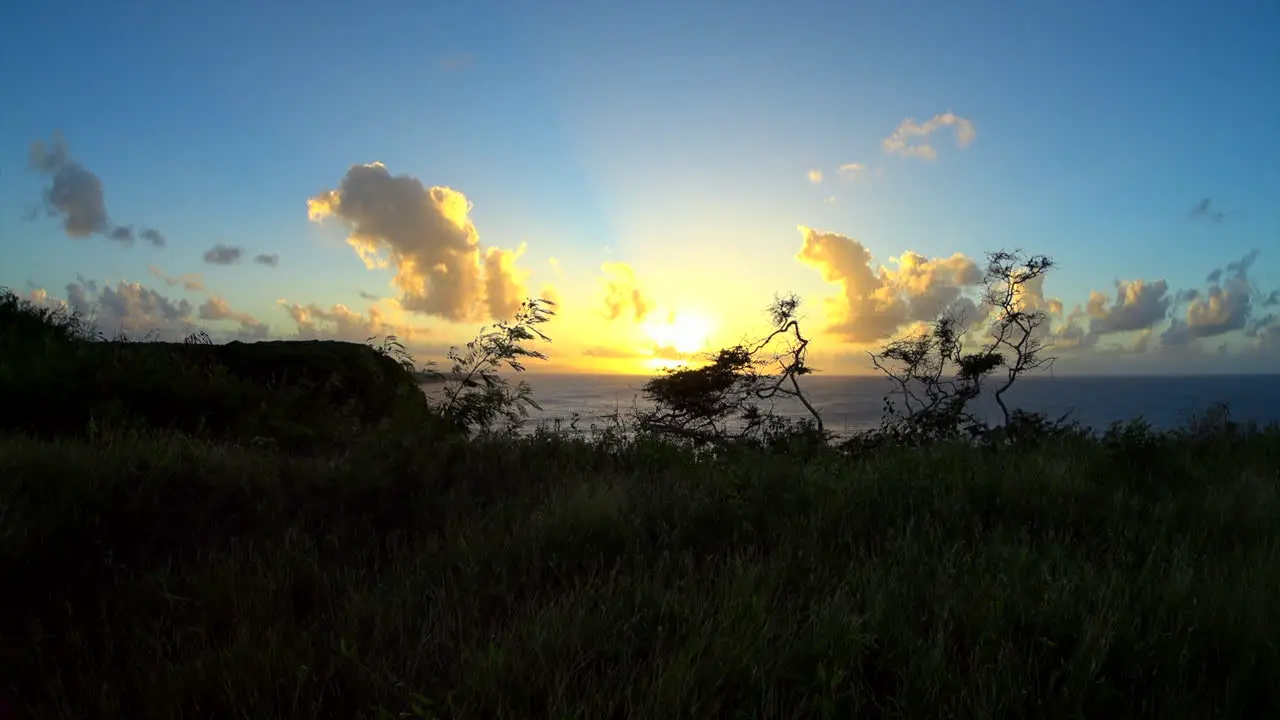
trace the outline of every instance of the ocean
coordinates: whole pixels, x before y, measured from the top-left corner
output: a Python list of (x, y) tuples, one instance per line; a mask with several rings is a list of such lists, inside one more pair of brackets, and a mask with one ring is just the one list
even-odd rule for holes
[[(1141, 417), (1160, 429), (1183, 425), (1191, 413), (1202, 412), (1218, 402), (1228, 403), (1232, 420), (1280, 424), (1280, 375), (1097, 377), (1039, 375), (1021, 377), (1005, 397), (1010, 406), (1045, 413), (1054, 419), (1066, 413), (1084, 425), (1102, 431), (1110, 422)], [(543, 410), (533, 411), (524, 428), (531, 429), (541, 423), (568, 422), (575, 412), (581, 416), (579, 427), (586, 430), (593, 420), (618, 411), (625, 413), (634, 405), (645, 407), (640, 388), (647, 378), (638, 376), (523, 374)], [(818, 376), (803, 377), (801, 386), (820, 411), (829, 430), (843, 434), (874, 428), (880, 423), (884, 396), (894, 389), (889, 380), (875, 376)], [(989, 394), (982, 397), (973, 405), (979, 415), (995, 421), (1000, 412)], [(775, 411), (790, 418), (808, 415), (797, 402), (779, 403)]]

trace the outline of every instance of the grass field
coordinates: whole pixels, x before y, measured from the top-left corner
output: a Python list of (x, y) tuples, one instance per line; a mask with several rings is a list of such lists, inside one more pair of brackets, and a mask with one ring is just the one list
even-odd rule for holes
[(291, 458), (270, 450), (212, 444), (176, 436), (127, 434), (90, 441), (0, 440), (0, 542), (5, 592), (3, 678), (29, 717), (1101, 717), (1267, 717), (1280, 709), (1280, 435), (1272, 431), (1235, 437), (1055, 441), (1017, 453), (944, 445), (851, 459), (821, 452), (801, 457), (745, 451), (702, 462), (678, 447), (647, 443), (612, 449), (546, 435), (524, 440), (413, 442), (406, 437), (370, 441), (340, 457)]

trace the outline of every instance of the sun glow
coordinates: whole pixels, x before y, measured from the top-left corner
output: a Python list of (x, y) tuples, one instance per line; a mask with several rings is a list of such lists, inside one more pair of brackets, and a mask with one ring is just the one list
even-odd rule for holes
[(652, 340), (661, 348), (670, 348), (681, 354), (698, 353), (706, 348), (713, 325), (712, 321), (704, 315), (691, 312), (672, 312), (661, 320), (648, 322), (644, 329)]

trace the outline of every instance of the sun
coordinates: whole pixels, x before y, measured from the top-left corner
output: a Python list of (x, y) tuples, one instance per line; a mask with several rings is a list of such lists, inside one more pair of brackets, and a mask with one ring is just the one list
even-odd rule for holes
[(691, 311), (671, 312), (661, 320), (649, 322), (645, 328), (649, 336), (660, 348), (672, 348), (682, 354), (696, 353), (706, 348), (714, 323), (705, 315)]

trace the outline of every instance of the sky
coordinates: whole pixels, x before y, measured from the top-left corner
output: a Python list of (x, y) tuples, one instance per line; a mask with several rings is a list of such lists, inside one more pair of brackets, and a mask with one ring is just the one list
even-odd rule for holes
[(833, 374), (867, 372), (869, 350), (977, 297), (986, 251), (1015, 248), (1052, 257), (1057, 267), (1025, 300), (1046, 312), (1057, 372), (1091, 374), (1269, 372), (1280, 366), (1280, 42), (1280, 5), (1272, 0), (1086, 2), (506, 2), (260, 3), (102, 3), (38, 0), (11, 8), (0, 36), (0, 284), (34, 301), (86, 312), (106, 332), (175, 340), (202, 329), (216, 340), (400, 338), (423, 363), (514, 312), (525, 297), (555, 300), (547, 360), (530, 370), (650, 373), (761, 332), (774, 294), (797, 292), (814, 366)]

